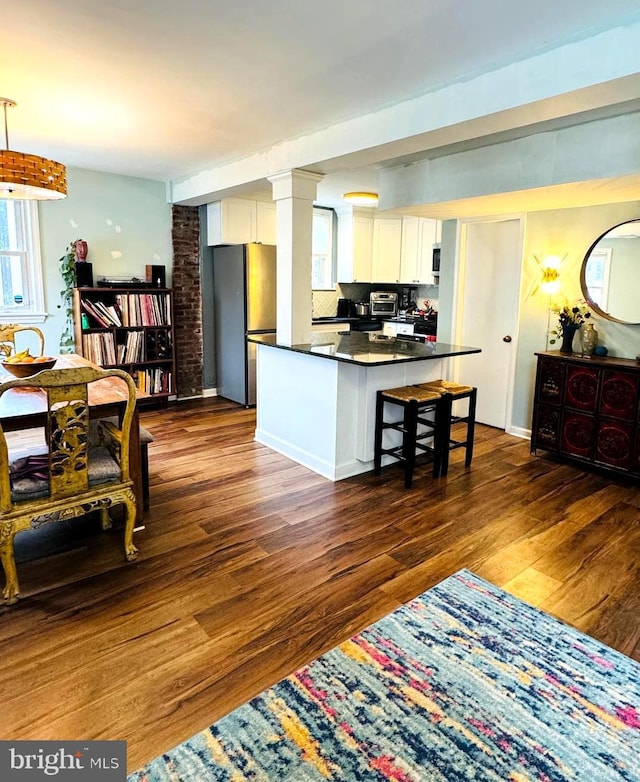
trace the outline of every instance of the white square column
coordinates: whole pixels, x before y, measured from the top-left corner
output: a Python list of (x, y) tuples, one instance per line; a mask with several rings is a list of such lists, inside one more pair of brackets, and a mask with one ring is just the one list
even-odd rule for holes
[(292, 344), (309, 342), (311, 332), (312, 308), (312, 290), (311, 283), (313, 203), (317, 194), (317, 184), (323, 177), (317, 174), (301, 170), (290, 170), (269, 177), (277, 210), (277, 310), (276, 333), (279, 342)]

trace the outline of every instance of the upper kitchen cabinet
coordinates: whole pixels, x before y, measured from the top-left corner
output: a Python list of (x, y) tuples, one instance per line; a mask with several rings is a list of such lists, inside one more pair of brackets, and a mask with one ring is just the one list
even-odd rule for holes
[(372, 209), (349, 208), (337, 211), (338, 219), (338, 240), (337, 283), (372, 282), (373, 224)]
[(421, 231), (420, 218), (416, 217), (407, 217), (402, 219), (402, 235), (401, 250), (400, 273), (400, 282), (412, 284), (419, 282), (420, 268), (419, 258), (420, 236)]
[(264, 244), (276, 245), (276, 204), (269, 202), (257, 202), (253, 200), (230, 198), (207, 205), (207, 245), (230, 244), (241, 244), (253, 242), (260, 242)]
[(338, 212), (338, 283), (362, 282), (388, 284), (433, 284), (432, 261), (434, 244), (439, 241), (440, 222), (433, 219), (407, 216), (399, 217), (374, 217), (375, 210), (347, 208)]
[(256, 204), (256, 241), (264, 244), (277, 245), (277, 209), (275, 203), (258, 201)]
[(391, 283), (400, 283), (401, 248), (402, 244), (402, 218), (375, 218), (373, 224), (372, 282)]
[(439, 239), (439, 221), (429, 218), (407, 217), (402, 218), (402, 246), (400, 270), (400, 282), (412, 284), (433, 284), (432, 264), (433, 260), (433, 246)]

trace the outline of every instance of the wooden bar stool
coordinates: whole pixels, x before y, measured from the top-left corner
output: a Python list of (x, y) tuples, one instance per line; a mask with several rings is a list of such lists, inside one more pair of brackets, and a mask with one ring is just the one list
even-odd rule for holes
[[(477, 398), (477, 388), (456, 383), (442, 379), (424, 383), (417, 384), (417, 388), (427, 391), (431, 391), (449, 395), (452, 403), (459, 400), (468, 399), (468, 406), (466, 415), (456, 416), (450, 411), (448, 418), (444, 425), (443, 444), (440, 475), (448, 475), (449, 452), (458, 448), (465, 447), (465, 467), (469, 467), (472, 460), (474, 441), (476, 404)], [(466, 437), (462, 440), (454, 440), (451, 436), (451, 426), (457, 423), (466, 423)]]
[[(439, 477), (441, 469), (441, 462), (446, 433), (446, 425), (451, 415), (451, 398), (447, 393), (438, 390), (422, 389), (413, 385), (377, 391), (374, 448), (374, 474), (380, 475), (383, 455), (388, 455), (404, 464), (405, 487), (411, 489), (417, 451), (427, 454), (433, 462), (433, 477)], [(402, 441), (400, 445), (388, 448), (383, 447), (383, 433), (385, 429), (392, 429), (402, 433)], [(403, 409), (403, 417), (401, 421), (390, 422), (384, 420), (385, 404), (397, 405)], [(427, 413), (433, 413), (433, 419), (425, 417)], [(431, 444), (427, 444), (424, 440), (432, 440)], [(419, 431), (419, 426), (425, 427), (423, 431)]]

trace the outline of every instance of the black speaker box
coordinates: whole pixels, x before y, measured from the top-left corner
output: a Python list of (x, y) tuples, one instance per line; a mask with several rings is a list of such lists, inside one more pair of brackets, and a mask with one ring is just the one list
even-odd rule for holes
[(88, 262), (75, 262), (75, 271), (76, 287), (93, 287), (93, 278), (92, 263)]
[(151, 282), (154, 287), (166, 288), (166, 269), (164, 265), (147, 265), (145, 274), (147, 282)]

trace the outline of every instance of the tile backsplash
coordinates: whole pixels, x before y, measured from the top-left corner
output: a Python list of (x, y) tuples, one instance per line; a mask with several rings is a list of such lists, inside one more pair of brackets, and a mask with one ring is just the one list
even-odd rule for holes
[[(316, 290), (312, 292), (313, 310), (313, 318), (335, 316), (337, 312), (337, 303), (339, 298), (348, 298), (354, 301), (368, 301), (371, 290), (396, 290), (400, 296), (403, 285), (374, 285), (366, 283), (344, 283), (336, 286), (336, 290)], [(437, 310), (438, 302), (438, 285), (419, 285), (417, 289), (417, 302), (418, 307), (423, 307), (423, 300), (428, 299), (433, 307)]]

